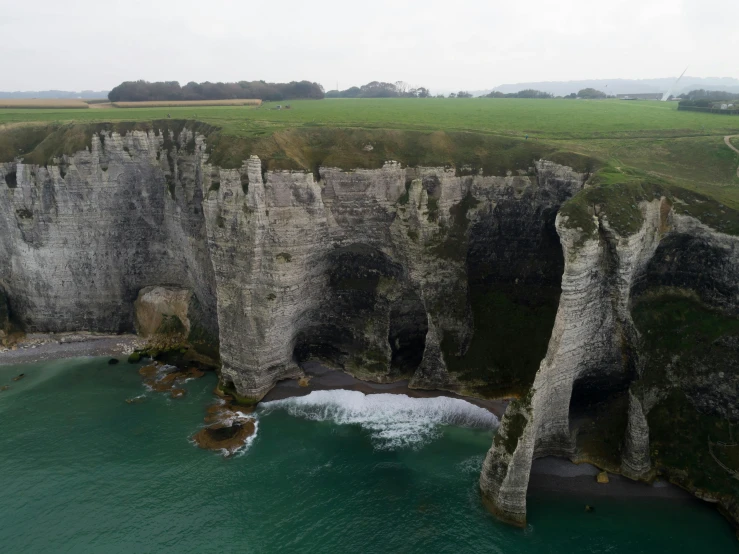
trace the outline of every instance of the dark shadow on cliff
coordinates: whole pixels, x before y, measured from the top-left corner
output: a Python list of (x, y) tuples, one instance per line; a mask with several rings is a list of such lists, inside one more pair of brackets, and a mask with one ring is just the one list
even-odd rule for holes
[(312, 323), (299, 331), (293, 356), (298, 363), (313, 359), (321, 360), (335, 367), (339, 367), (355, 376), (372, 381), (393, 381), (411, 377), (422, 358), (428, 329), (424, 307), (416, 292), (412, 290), (405, 269), (380, 250), (365, 244), (355, 244), (335, 249), (327, 255), (329, 293), (322, 305), (309, 319)]

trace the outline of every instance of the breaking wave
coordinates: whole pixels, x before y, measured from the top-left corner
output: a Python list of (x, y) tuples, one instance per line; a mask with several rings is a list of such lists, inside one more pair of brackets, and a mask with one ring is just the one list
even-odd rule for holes
[(448, 397), (414, 398), (398, 394), (365, 394), (359, 391), (339, 390), (314, 391), (305, 396), (288, 398), (261, 404), (263, 414), (278, 409), (283, 409), (293, 416), (316, 421), (330, 421), (339, 425), (358, 425), (369, 432), (375, 448), (392, 450), (406, 447), (417, 448), (440, 435), (440, 426), (447, 425), (494, 430), (498, 425), (498, 418), (488, 411), (463, 400)]

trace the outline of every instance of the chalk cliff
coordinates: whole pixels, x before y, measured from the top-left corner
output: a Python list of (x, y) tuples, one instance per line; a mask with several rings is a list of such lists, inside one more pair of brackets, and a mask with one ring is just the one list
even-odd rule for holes
[[(651, 479), (657, 470), (685, 488), (721, 503), (736, 521), (736, 491), (732, 470), (708, 460), (714, 440), (731, 437), (731, 425), (736, 422), (738, 310), (739, 238), (716, 232), (693, 218), (676, 214), (664, 196), (641, 204), (642, 225), (633, 235), (621, 236), (609, 225), (607, 213), (594, 211), (594, 232), (587, 234), (560, 216), (556, 222), (565, 257), (561, 299), (547, 354), (536, 376), (530, 395), (516, 402), (506, 415), (485, 461), (480, 482), (486, 501), (501, 518), (516, 524), (525, 523), (527, 487), (531, 462), (536, 457), (554, 455), (589, 461), (635, 479)], [(599, 420), (595, 441), (587, 423)], [(705, 475), (715, 476), (715, 481), (706, 487)], [(683, 413), (670, 412), (675, 407)]]
[(0, 163), (0, 338), (13, 327), (33, 331), (134, 331), (150, 337), (172, 332), (199, 348), (220, 354), (220, 385), (244, 401), (259, 401), (278, 380), (301, 375), (300, 362), (315, 357), (364, 379), (383, 383), (407, 378), (417, 388), (444, 389), (485, 397), (514, 396), (485, 461), (479, 484), (489, 508), (509, 522), (524, 524), (530, 465), (537, 456), (556, 455), (589, 461), (636, 479), (651, 479), (658, 471), (701, 496), (717, 501), (736, 519), (738, 491), (731, 476), (733, 425), (739, 418), (739, 240), (675, 209), (683, 201), (669, 190), (635, 202), (629, 217), (606, 201), (587, 204), (580, 213), (561, 210), (588, 191), (587, 174), (544, 160), (495, 177), (467, 167), (407, 167), (390, 160), (378, 169), (291, 171), (266, 170), (266, 161), (253, 156), (231, 170), (212, 163), (205, 137), (186, 128), (175, 133), (170, 130), (93, 131), (87, 149), (59, 155), (46, 164)]

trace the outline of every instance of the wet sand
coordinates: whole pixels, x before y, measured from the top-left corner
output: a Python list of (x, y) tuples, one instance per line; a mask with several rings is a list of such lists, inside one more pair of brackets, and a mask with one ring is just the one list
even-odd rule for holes
[(501, 419), (509, 400), (485, 400), (462, 396), (447, 391), (410, 389), (407, 380), (398, 381), (393, 383), (373, 383), (360, 380), (342, 371), (331, 369), (318, 362), (305, 362), (301, 366), (306, 376), (310, 378), (306, 386), (301, 386), (298, 380), (290, 379), (278, 382), (275, 386), (261, 401), (265, 402), (299, 396), (304, 396), (315, 390), (335, 390), (339, 389), (360, 391), (365, 394), (402, 394), (415, 398), (430, 398), (442, 396), (461, 399), (488, 410)]
[(634, 481), (619, 475), (609, 474), (609, 483), (601, 484), (596, 482), (596, 477), (601, 470), (588, 463), (575, 464), (566, 459), (551, 457), (546, 457), (535, 460), (532, 465), (528, 491), (528, 495), (535, 495), (539, 493), (554, 493), (591, 498), (595, 501), (598, 497), (625, 498), (666, 498), (680, 500), (702, 502), (688, 492), (666, 481), (658, 480), (651, 484)]
[(143, 341), (135, 335), (110, 335), (86, 333), (61, 333), (57, 334), (30, 334), (13, 349), (0, 349), (0, 365), (10, 365), (43, 361), (73, 357), (98, 356), (105, 356), (118, 357), (127, 355), (135, 349), (142, 346)]

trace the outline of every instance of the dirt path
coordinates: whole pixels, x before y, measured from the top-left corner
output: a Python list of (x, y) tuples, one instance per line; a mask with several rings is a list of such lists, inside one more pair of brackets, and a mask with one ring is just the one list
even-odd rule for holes
[[(739, 138), (739, 135), (734, 135), (732, 136), (725, 136), (724, 139), (726, 145), (731, 149), (738, 154), (739, 154), (739, 149), (732, 144), (731, 141), (732, 138)], [(739, 177), (739, 167), (737, 167), (737, 177)]]

